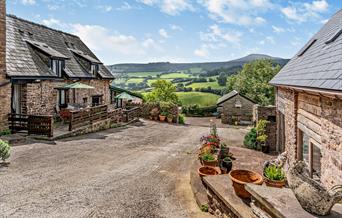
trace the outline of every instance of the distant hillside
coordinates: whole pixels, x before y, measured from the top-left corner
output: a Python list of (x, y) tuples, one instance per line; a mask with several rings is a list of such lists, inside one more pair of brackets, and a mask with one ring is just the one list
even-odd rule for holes
[(241, 68), (244, 64), (254, 60), (263, 59), (270, 59), (274, 61), (274, 62), (283, 66), (290, 60), (284, 59), (261, 54), (251, 54), (247, 56), (239, 59), (223, 62), (216, 62), (194, 63), (176, 63), (164, 62), (141, 64), (128, 63), (124, 64), (118, 64), (107, 66), (112, 72), (114, 74), (138, 72), (173, 72), (185, 70), (188, 70), (192, 68), (200, 68), (201, 70), (208, 71), (223, 68), (235, 68), (233, 67)]

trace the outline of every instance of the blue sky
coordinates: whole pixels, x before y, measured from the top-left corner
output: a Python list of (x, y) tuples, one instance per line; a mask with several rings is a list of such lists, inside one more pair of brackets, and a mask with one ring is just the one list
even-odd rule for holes
[(279, 57), (291, 58), (324, 23), (338, 10), (342, 8), (342, 0), (311, 0), (295, 1), (273, 0), (110, 0), (7, 0), (7, 12), (38, 23), (78, 35), (94, 52), (105, 64), (166, 61), (175, 62), (190, 62), (225, 61), (241, 57), (251, 53), (261, 53)]

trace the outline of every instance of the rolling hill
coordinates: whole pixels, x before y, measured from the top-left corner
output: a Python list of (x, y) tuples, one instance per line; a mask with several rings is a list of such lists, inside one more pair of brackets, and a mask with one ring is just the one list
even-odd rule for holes
[(131, 73), (138, 72), (172, 72), (183, 71), (191, 69), (198, 69), (206, 71), (218, 69), (223, 68), (235, 68), (233, 67), (241, 68), (244, 64), (254, 60), (261, 59), (271, 59), (275, 63), (279, 64), (283, 66), (290, 60), (286, 59), (280, 58), (266, 55), (262, 54), (250, 54), (250, 55), (237, 59), (229, 61), (223, 62), (215, 62), (193, 63), (177, 63), (163, 62), (140, 64), (132, 63), (128, 63), (111, 65), (107, 66), (113, 74)]

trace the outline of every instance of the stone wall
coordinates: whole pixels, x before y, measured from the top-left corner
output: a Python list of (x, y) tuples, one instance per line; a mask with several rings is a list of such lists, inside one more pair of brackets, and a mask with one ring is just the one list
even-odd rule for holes
[(277, 131), (276, 112), (276, 107), (274, 106), (266, 106), (254, 105), (253, 110), (253, 122), (256, 123), (260, 120), (265, 120), (269, 121), (269, 122), (266, 127), (266, 134), (268, 137), (266, 143), (270, 148), (271, 153), (272, 152), (277, 150), (276, 145), (277, 141)]
[(297, 156), (297, 128), (307, 135), (313, 143), (320, 147), (321, 155), (320, 164), (321, 162), (321, 181), (324, 186), (328, 188), (338, 184), (342, 184), (342, 100), (332, 96), (322, 96), (317, 93), (299, 93), (293, 90), (278, 88), (277, 95), (277, 105), (279, 113), (283, 113), (285, 116), (285, 147), (289, 157), (289, 163), (293, 164)]
[(10, 96), (11, 90), (11, 86), (9, 82), (6, 78), (6, 1), (4, 0), (0, 0), (0, 103), (1, 107), (0, 112), (0, 131), (1, 131), (8, 128), (7, 123), (7, 116), (9, 112), (10, 114), (10, 107), (11, 101)]
[[(23, 97), (23, 101), (26, 102), (23, 106), (22, 110), (27, 112), (28, 114), (41, 115), (52, 115), (55, 113), (55, 109), (58, 103), (57, 98), (58, 92), (56, 88), (61, 87), (67, 83), (73, 83), (70, 81), (54, 81), (48, 80), (35, 83), (26, 83), (26, 96)], [(109, 80), (83, 80), (82, 83), (95, 87), (94, 89), (76, 89), (75, 92), (76, 100), (75, 104), (83, 104), (84, 98), (87, 98), (87, 105), (91, 106), (91, 97), (95, 95), (102, 95), (102, 104), (110, 104), (110, 99)], [(74, 102), (73, 90), (69, 90), (69, 97), (68, 102)]]
[[(247, 99), (239, 95), (236, 95), (236, 96), (228, 100), (221, 104), (222, 105), (222, 109), (221, 122), (224, 124), (235, 124), (235, 120), (236, 121), (240, 124), (245, 121), (250, 122), (252, 122), (253, 114), (253, 107), (254, 103)], [(237, 101), (241, 102), (241, 107), (237, 107), (235, 106)]]

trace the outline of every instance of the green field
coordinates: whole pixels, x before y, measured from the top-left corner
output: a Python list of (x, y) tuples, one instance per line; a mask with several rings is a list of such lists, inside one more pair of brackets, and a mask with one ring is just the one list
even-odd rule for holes
[(166, 74), (160, 75), (162, 76), (159, 78), (165, 79), (163, 78), (168, 79), (183, 78), (189, 78), (190, 76), (189, 74), (181, 73), (168, 73), (170, 74)]
[(144, 78), (131, 78), (126, 81), (127, 84), (132, 83), (139, 83), (143, 82)]
[(220, 96), (211, 93), (193, 92), (177, 92), (179, 99), (182, 103), (182, 105), (186, 106), (187, 105), (191, 105), (196, 104), (202, 107), (216, 105), (217, 101), (220, 97)]
[(213, 89), (222, 89), (226, 87), (224, 86), (219, 86), (219, 85), (216, 81), (214, 82), (209, 82), (197, 83), (193, 83), (186, 87), (192, 87), (193, 89), (198, 88), (206, 88), (210, 86)]
[(153, 85), (151, 84), (159, 80), (173, 81), (171, 80), (173, 79), (150, 79), (152, 80), (148, 80), (147, 82), (149, 86)]
[(146, 77), (150, 76), (155, 77), (159, 74), (161, 73), (159, 72), (131, 72), (124, 75), (127, 75), (129, 77)]

